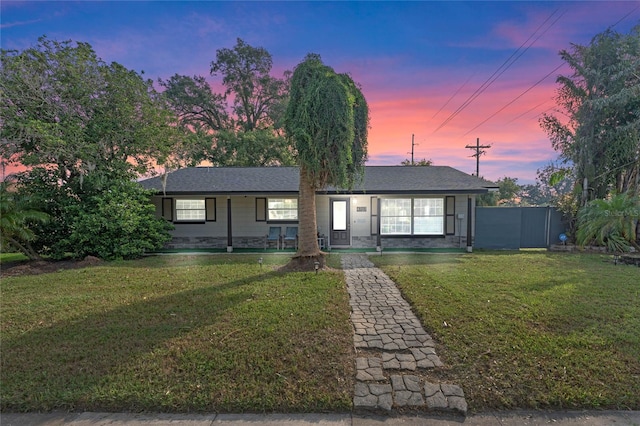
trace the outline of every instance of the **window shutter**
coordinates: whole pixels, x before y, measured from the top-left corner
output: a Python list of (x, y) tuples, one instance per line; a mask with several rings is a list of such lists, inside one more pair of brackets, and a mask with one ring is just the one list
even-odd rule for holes
[(455, 235), (455, 196), (447, 196), (445, 203), (445, 233), (448, 235)]
[(205, 198), (205, 204), (206, 214), (205, 212), (206, 217), (206, 221), (216, 221), (216, 199), (214, 198)]
[(173, 221), (173, 199), (171, 198), (163, 198), (162, 201), (162, 216), (165, 220), (172, 221)]
[(256, 198), (255, 201), (256, 214), (255, 218), (256, 222), (265, 222), (266, 220), (266, 213), (267, 207), (266, 198)]
[(371, 235), (377, 235), (379, 227), (378, 198), (376, 197), (371, 197), (370, 204), (370, 208), (371, 216), (370, 220), (371, 226)]

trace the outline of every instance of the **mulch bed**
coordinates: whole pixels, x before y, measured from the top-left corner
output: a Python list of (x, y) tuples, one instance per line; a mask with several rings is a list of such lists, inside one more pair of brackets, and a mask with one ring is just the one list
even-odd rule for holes
[(54, 272), (61, 270), (83, 268), (101, 264), (103, 261), (96, 257), (88, 256), (82, 260), (64, 260), (56, 261), (44, 260), (26, 261), (8, 262), (0, 264), (0, 277), (6, 277), (28, 275), (35, 275)]

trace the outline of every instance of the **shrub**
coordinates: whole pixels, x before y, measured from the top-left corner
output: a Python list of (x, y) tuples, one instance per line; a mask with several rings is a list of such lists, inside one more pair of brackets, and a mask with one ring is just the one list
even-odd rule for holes
[(129, 181), (115, 181), (103, 192), (86, 198), (83, 203), (76, 204), (69, 207), (67, 212), (72, 219), (70, 235), (61, 241), (62, 248), (77, 258), (83, 258), (89, 254), (106, 260), (129, 259), (141, 256), (144, 252), (161, 248), (164, 243), (170, 239), (169, 231), (172, 226), (164, 220), (156, 217), (153, 205), (149, 202), (150, 194), (136, 183)]
[(631, 247), (639, 248), (636, 239), (636, 227), (640, 218), (640, 197), (629, 192), (614, 195), (607, 199), (598, 199), (592, 201), (578, 211), (578, 227), (576, 237), (577, 244), (582, 246), (590, 244), (605, 246), (610, 252), (629, 252)]

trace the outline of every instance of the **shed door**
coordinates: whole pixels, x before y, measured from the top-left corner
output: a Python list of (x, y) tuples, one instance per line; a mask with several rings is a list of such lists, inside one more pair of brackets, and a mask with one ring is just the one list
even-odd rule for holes
[(330, 245), (333, 246), (346, 246), (350, 245), (350, 230), (349, 207), (350, 199), (331, 199), (330, 202), (331, 215), (330, 216), (331, 222)]

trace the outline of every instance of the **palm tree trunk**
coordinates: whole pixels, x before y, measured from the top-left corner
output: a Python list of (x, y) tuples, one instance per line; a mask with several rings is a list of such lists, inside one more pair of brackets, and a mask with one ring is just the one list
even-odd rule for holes
[(17, 240), (10, 237), (6, 239), (16, 248), (21, 252), (27, 256), (31, 260), (40, 260), (42, 259), (38, 253), (32, 248), (28, 242), (23, 245)]
[(304, 167), (300, 167), (300, 173), (299, 196), (299, 212), (300, 216), (299, 220), (298, 251), (295, 257), (302, 258), (314, 258), (320, 256), (320, 252), (317, 240), (317, 228), (316, 205), (315, 188)]

